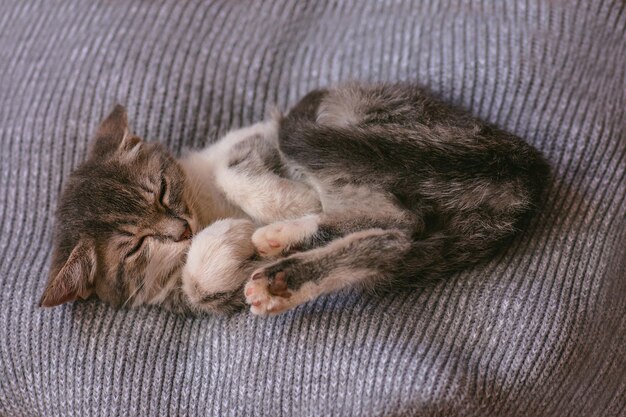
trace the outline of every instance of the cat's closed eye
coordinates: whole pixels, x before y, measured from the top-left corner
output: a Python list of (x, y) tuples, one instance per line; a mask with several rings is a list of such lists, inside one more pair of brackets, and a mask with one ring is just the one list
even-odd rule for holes
[(141, 237), (133, 247), (126, 254), (124, 259), (128, 259), (139, 253), (140, 251), (143, 247), (146, 240), (146, 239), (150, 236), (146, 235), (142, 237)]
[(167, 193), (167, 182), (165, 176), (161, 176), (161, 183), (158, 198), (159, 203), (164, 207), (167, 207), (167, 203), (165, 200)]

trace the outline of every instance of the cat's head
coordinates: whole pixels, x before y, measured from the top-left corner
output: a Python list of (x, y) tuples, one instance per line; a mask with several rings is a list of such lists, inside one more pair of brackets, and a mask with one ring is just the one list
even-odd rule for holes
[(52, 264), (48, 283), (40, 302), (42, 306), (51, 307), (70, 301), (94, 296), (115, 306), (160, 303), (179, 284), (173, 277), (180, 273), (197, 223), (190, 204), (183, 171), (175, 159), (158, 143), (147, 143), (130, 133), (125, 108), (117, 106), (98, 128), (87, 160), (70, 175), (59, 201), (56, 218)]

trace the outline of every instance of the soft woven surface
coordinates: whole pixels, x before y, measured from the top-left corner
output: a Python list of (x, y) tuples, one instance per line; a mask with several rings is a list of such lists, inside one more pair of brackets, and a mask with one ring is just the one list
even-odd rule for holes
[[(626, 180), (626, 13), (624, 1), (391, 1), (174, 1), (42, 1), (2, 0), (0, 10), (0, 416), (279, 415), (289, 416), (364, 415), (478, 416), (626, 416)], [(259, 121), (273, 103), (284, 108), (312, 88), (348, 79), (418, 80), (477, 115), (510, 130), (542, 149), (553, 166), (554, 176), (544, 214), (500, 258), (423, 291), (385, 296), (360, 296), (354, 291), (324, 298), (275, 319), (259, 319), (246, 312), (230, 318), (185, 319), (154, 308), (117, 312), (96, 301), (43, 311), (35, 307), (47, 276), (53, 212), (63, 181), (85, 155), (88, 139), (99, 121), (116, 102), (126, 103), (137, 134), (162, 141), (175, 152), (209, 143), (229, 129)]]

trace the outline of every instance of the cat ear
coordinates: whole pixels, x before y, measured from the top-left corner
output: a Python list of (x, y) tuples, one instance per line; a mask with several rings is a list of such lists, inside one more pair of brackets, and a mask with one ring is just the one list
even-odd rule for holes
[(131, 151), (141, 142), (141, 139), (131, 134), (129, 129), (127, 113), (125, 107), (118, 104), (114, 108), (110, 114), (105, 118), (96, 131), (96, 136), (93, 143), (92, 148), (90, 153), (91, 157), (104, 157), (116, 151), (123, 153)]
[(74, 301), (80, 298), (87, 298), (90, 294), (90, 288), (93, 283), (95, 272), (96, 263), (95, 248), (92, 241), (86, 240), (81, 240), (74, 248), (66, 261), (60, 268), (54, 268), (39, 304), (42, 307), (53, 307), (68, 302)]
[(97, 130), (96, 137), (108, 137), (117, 139), (118, 141), (122, 139), (128, 129), (128, 121), (127, 112), (124, 106), (117, 104), (110, 113), (101, 123)]

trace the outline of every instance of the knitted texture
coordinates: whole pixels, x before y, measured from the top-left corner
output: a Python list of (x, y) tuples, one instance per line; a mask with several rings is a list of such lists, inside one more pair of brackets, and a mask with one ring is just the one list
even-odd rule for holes
[[(176, 1), (2, 0), (0, 13), (0, 416), (280, 416), (420, 415), (425, 416), (626, 416), (626, 4), (620, 0), (577, 0), (295, 1)], [(378, 81), (416, 80), (482, 118), (519, 135), (542, 150), (552, 165), (553, 176), (542, 215), (498, 258), (420, 291), (365, 296), (354, 290), (324, 297), (276, 318), (258, 318), (245, 311), (230, 317), (183, 318), (156, 308), (116, 311), (97, 301), (81, 302), (43, 311), (36, 306), (48, 275), (54, 209), (65, 178), (85, 157), (89, 140), (101, 118), (118, 102), (127, 105), (134, 132), (147, 139), (158, 140), (177, 153), (207, 145), (229, 130), (261, 120), (275, 104), (284, 110), (311, 89), (351, 79)]]

